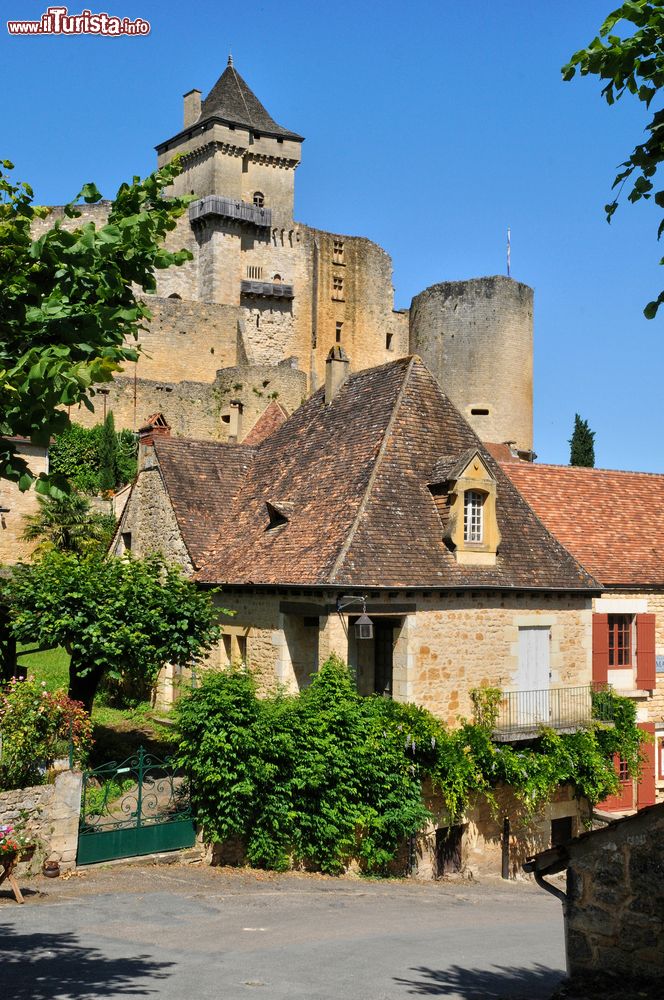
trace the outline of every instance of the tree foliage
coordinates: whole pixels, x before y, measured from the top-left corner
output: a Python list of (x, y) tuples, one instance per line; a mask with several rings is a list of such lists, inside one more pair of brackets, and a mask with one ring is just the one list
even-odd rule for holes
[[(156, 291), (155, 271), (192, 259), (188, 250), (170, 251), (162, 243), (186, 207), (189, 198), (164, 198), (163, 190), (181, 170), (173, 162), (143, 180), (137, 177), (119, 188), (106, 223), (98, 226), (90, 220), (68, 230), (59, 219), (37, 239), (33, 239), (33, 223), (48, 216), (51, 210), (33, 205), (33, 193), (28, 184), (11, 182), (12, 163), (0, 160), (0, 435), (29, 437), (34, 443), (47, 446), (52, 435), (63, 431), (70, 422), (65, 407), (82, 403), (92, 409), (89, 397), (95, 384), (108, 382), (125, 361), (137, 360), (137, 348), (132, 345), (151, 313), (135, 290)], [(16, 456), (12, 442), (0, 440), (0, 477), (15, 480), (23, 491), (34, 481), (25, 463)], [(102, 198), (94, 184), (85, 184), (75, 201), (97, 204)], [(58, 480), (42, 474), (35, 485), (42, 494), (58, 486)], [(81, 213), (74, 203), (64, 207), (65, 220), (80, 218)]]
[[(115, 433), (115, 444), (108, 442), (111, 413), (105, 422), (88, 429), (74, 422), (55, 438), (49, 449), (49, 463), (51, 471), (67, 479), (73, 488), (83, 493), (97, 496), (105, 489), (116, 489), (134, 480), (137, 469), (137, 437), (132, 431), (125, 429)], [(110, 486), (102, 486), (102, 466), (114, 469), (114, 480)], [(104, 458), (104, 450), (111, 455), (110, 461)], [(104, 482), (110, 482), (113, 477), (107, 475)]]
[(95, 552), (106, 553), (110, 544), (117, 524), (113, 515), (92, 510), (89, 499), (76, 492), (54, 496), (38, 496), (38, 509), (36, 513), (24, 517), (25, 527), (21, 537), (25, 540), (38, 542), (34, 555), (41, 556), (52, 550), (75, 553), (82, 555)]
[[(648, 110), (664, 85), (664, 0), (628, 0), (607, 17), (593, 41), (585, 48), (575, 53), (562, 70), (564, 80), (571, 80), (576, 74), (597, 76), (603, 82), (602, 95), (610, 106), (628, 93), (641, 101)], [(628, 200), (633, 203), (653, 197), (658, 207), (664, 208), (664, 190), (654, 191), (654, 177), (664, 157), (664, 109), (657, 108), (647, 124), (645, 141), (636, 144), (628, 159), (622, 163), (613, 185), (617, 195), (605, 206), (607, 221), (611, 221), (624, 188), (628, 185)], [(647, 318), (653, 318), (664, 299), (664, 291), (645, 306), (644, 313)], [(657, 235), (659, 239), (664, 231), (664, 219), (660, 222)], [(617, 33), (623, 23), (628, 30)]]
[(482, 702), (480, 720), (450, 731), (427, 710), (376, 696), (360, 697), (345, 665), (332, 656), (313, 677), (311, 685), (295, 696), (280, 692), (258, 699), (254, 677), (240, 669), (205, 674), (200, 687), (177, 703), (180, 738), (177, 760), (189, 775), (197, 815), (211, 841), (241, 837), (250, 864), (279, 870), (302, 862), (332, 873), (340, 872), (351, 858), (358, 858), (365, 871), (385, 871), (405, 839), (420, 830), (431, 819), (422, 797), (422, 782), (429, 780), (442, 795), (451, 824), (459, 819), (475, 795), (483, 792), (491, 802), (496, 786), (511, 785), (528, 815), (538, 809), (564, 783), (594, 803), (619, 788), (612, 755), (619, 752), (635, 774), (639, 766), (639, 738), (633, 703), (607, 692), (602, 695), (618, 707), (616, 728), (590, 727), (565, 736), (544, 729), (536, 747), (496, 744), (491, 740), (492, 700)]
[(595, 432), (589, 429), (588, 420), (582, 420), (578, 412), (575, 416), (573, 433), (571, 439), (569, 439), (570, 449), (570, 466), (576, 466), (593, 468), (595, 464), (594, 442)]
[(6, 586), (5, 602), (9, 605), (12, 631), (19, 641), (34, 642), (45, 648), (62, 646), (70, 656), (69, 695), (90, 710), (100, 681), (104, 676), (138, 685), (142, 682), (153, 683), (160, 669), (167, 663), (183, 666), (196, 664), (218, 638), (217, 614), (209, 596), (183, 577), (178, 568), (166, 565), (160, 556), (152, 556), (144, 560), (127, 558), (105, 560), (97, 555), (85, 557), (53, 551), (34, 564), (16, 566)]

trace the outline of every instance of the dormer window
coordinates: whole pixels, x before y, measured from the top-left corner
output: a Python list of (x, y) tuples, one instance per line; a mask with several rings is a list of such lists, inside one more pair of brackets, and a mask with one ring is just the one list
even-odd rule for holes
[(470, 449), (459, 456), (446, 456), (439, 459), (432, 468), (429, 490), (441, 523), (443, 541), (458, 563), (464, 565), (495, 566), (500, 540), (500, 533), (496, 516), (497, 483), (486, 457), (478, 449)]
[(483, 509), (484, 495), (474, 490), (466, 490), (464, 494), (464, 541), (470, 543), (482, 543), (483, 539)]

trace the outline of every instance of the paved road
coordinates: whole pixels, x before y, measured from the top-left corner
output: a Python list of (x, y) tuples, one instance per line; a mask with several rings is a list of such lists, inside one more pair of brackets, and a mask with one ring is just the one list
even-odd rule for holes
[(87, 1000), (91, 998), (158, 997), (167, 1000), (240, 1000), (253, 996), (274, 1000), (401, 1000), (408, 997), (532, 1000), (549, 996), (562, 976), (564, 961), (561, 908), (557, 901), (530, 884), (501, 882), (425, 884), (327, 879), (323, 877), (239, 872), (202, 867), (141, 865), (88, 870), (84, 877), (65, 880), (36, 879), (27, 884), (26, 905), (19, 907), (0, 889), (0, 991), (6, 1000)]

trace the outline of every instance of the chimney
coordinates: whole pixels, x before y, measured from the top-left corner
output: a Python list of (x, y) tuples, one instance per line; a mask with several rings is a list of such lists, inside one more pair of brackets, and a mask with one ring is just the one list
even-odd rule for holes
[(170, 437), (171, 429), (162, 413), (155, 413), (149, 417), (144, 425), (139, 428), (138, 435), (138, 471), (155, 467), (156, 461), (154, 454), (154, 437)]
[(350, 363), (346, 353), (340, 345), (336, 345), (331, 348), (326, 361), (325, 394), (325, 405), (329, 405), (348, 376)]
[(201, 112), (201, 91), (197, 89), (193, 89), (185, 94), (183, 99), (184, 103), (184, 126), (185, 128), (195, 123), (200, 118)]

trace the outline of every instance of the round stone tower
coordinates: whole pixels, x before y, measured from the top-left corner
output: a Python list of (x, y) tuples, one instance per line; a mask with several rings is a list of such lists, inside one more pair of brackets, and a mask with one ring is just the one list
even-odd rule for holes
[(502, 275), (463, 281), (444, 282), (431, 286), (413, 299), (410, 311), (410, 352), (420, 356), (436, 378), (444, 391), (484, 442), (513, 442), (519, 450), (530, 451), (533, 446), (532, 386), (533, 378), (533, 289)]

